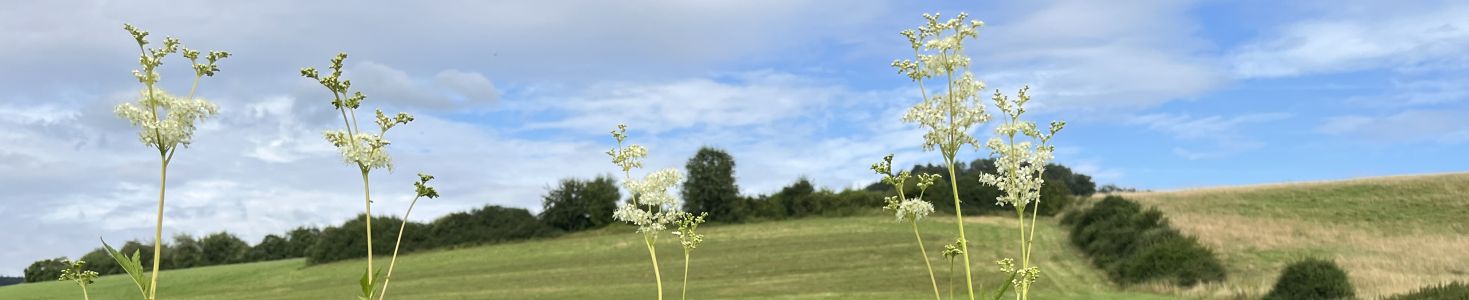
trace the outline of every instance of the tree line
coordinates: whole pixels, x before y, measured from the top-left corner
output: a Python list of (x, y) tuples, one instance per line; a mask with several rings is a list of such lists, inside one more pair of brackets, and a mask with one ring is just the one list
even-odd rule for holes
[[(617, 182), (608, 175), (589, 179), (566, 178), (551, 187), (543, 197), (541, 213), (533, 214), (524, 209), (488, 205), (471, 211), (451, 213), (427, 223), (408, 221), (404, 227), (405, 253), (435, 249), (464, 247), (550, 237), (566, 233), (600, 228), (613, 224), (612, 211), (623, 197)], [(681, 192), (686, 212), (709, 212), (710, 222), (727, 223), (753, 222), (819, 216), (844, 216), (878, 211), (893, 187), (879, 182), (860, 189), (819, 189), (809, 180), (803, 177), (771, 194), (742, 195), (735, 179), (735, 159), (723, 150), (704, 147), (687, 161), (688, 178), (682, 185)], [(340, 224), (323, 228), (299, 227), (281, 234), (269, 234), (253, 245), (228, 232), (218, 232), (198, 238), (185, 234), (174, 236), (172, 243), (164, 243), (161, 269), (174, 269), (297, 258), (304, 258), (309, 265), (365, 257), (364, 214)], [(1048, 165), (1045, 171), (1046, 184), (1042, 190), (1041, 215), (1052, 215), (1071, 203), (1073, 197), (1096, 193), (1096, 186), (1088, 176), (1059, 165)], [(960, 184), (959, 194), (967, 213), (1000, 212), (993, 200), (1000, 194), (996, 188), (977, 184)], [(374, 223), (395, 225), (374, 227), (374, 253), (389, 253), (402, 220), (396, 217), (373, 216)], [(939, 204), (950, 199), (947, 172), (942, 166), (916, 165), (909, 170), (914, 173), (944, 174), (923, 198)], [(37, 261), (25, 270), (25, 282), (55, 280), (64, 266), (59, 258)], [(103, 248), (97, 248), (82, 257), (90, 269), (104, 275), (124, 273)], [(956, 170), (958, 179), (977, 182), (980, 172), (994, 172), (994, 160), (978, 159)], [(152, 262), (151, 248), (138, 241), (128, 241), (119, 249), (124, 253), (142, 252), (144, 266)], [(952, 207), (937, 205), (940, 211), (952, 212)]]

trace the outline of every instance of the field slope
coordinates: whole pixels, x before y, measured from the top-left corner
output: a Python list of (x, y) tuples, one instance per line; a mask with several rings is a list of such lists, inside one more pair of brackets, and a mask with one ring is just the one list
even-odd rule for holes
[(1338, 181), (1197, 189), (1165, 192), (1133, 193), (1123, 196), (1162, 210), (1175, 226), (1215, 249), (1226, 263), (1230, 277), (1228, 283), (1189, 292), (1201, 296), (1263, 295), (1272, 286), (1284, 264), (1308, 256), (1334, 259), (1347, 270), (1359, 296), (1368, 298), (1405, 292), (1427, 285), (1451, 281), (1469, 281), (1469, 173), (1370, 178)]
[[(893, 223), (888, 217), (866, 216), (862, 217), (824, 218), (713, 227), (705, 229), (710, 240), (694, 254), (689, 299), (931, 299), (931, 289), (908, 226)], [(402, 257), (388, 296), (403, 299), (654, 299), (653, 275), (639, 237), (628, 228), (617, 227), (550, 240), (420, 253)], [(360, 260), (306, 267), (300, 259), (169, 271), (163, 273), (161, 299), (352, 299), (363, 264)], [(1041, 221), (1036, 249), (1043, 268), (1042, 278), (1032, 293), (1039, 299), (1170, 299), (1174, 297), (1116, 291), (1067, 244), (1064, 233), (1052, 220)], [(1015, 252), (1013, 219), (983, 217), (967, 229), (975, 247), (976, 282), (990, 289), (1001, 281), (992, 260)], [(80, 291), (73, 285), (61, 281), (0, 287), (0, 299), (78, 299)], [(664, 237), (659, 248), (667, 299), (677, 299), (683, 262), (676, 240)], [(921, 224), (938, 270), (946, 272), (948, 265), (935, 251), (952, 240), (952, 220), (937, 217)], [(136, 299), (136, 287), (118, 275), (100, 278), (92, 290), (93, 299)]]

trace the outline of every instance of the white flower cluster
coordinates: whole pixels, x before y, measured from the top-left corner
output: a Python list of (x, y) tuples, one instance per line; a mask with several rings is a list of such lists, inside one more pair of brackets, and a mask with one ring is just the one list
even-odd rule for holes
[[(908, 39), (914, 51), (915, 60), (896, 60), (891, 64), (901, 73), (918, 83), (923, 94), (923, 101), (909, 109), (902, 117), (903, 122), (916, 123), (930, 130), (924, 136), (924, 150), (939, 149), (946, 159), (953, 159), (962, 145), (979, 146), (978, 140), (968, 133), (973, 128), (990, 120), (984, 109), (984, 104), (980, 96), (985, 87), (969, 70), (970, 59), (963, 54), (963, 43), (965, 39), (977, 38), (978, 28), (984, 24), (979, 21), (964, 22), (967, 15), (961, 13), (958, 17), (942, 22), (938, 20), (939, 14), (924, 14), (928, 22), (916, 31), (908, 30), (901, 33)], [(946, 81), (941, 83), (948, 88), (930, 95), (923, 81), (935, 77), (944, 77)]]
[(132, 125), (140, 127), (139, 138), (145, 144), (163, 151), (173, 150), (177, 145), (189, 146), (192, 136), (196, 128), (195, 122), (203, 120), (219, 113), (217, 106), (202, 99), (182, 99), (166, 93), (160, 89), (142, 90), (138, 103), (122, 103), (115, 108), (115, 114), (129, 121)]
[(916, 221), (921, 219), (934, 212), (934, 207), (930, 202), (915, 198), (913, 199), (907, 199), (898, 203), (895, 210), (897, 221)]
[(671, 168), (655, 171), (638, 180), (630, 177), (630, 169), (641, 168), (641, 161), (647, 154), (647, 149), (638, 145), (621, 146), (626, 137), (626, 125), (620, 125), (612, 133), (618, 144), (617, 148), (608, 151), (607, 154), (612, 158), (612, 162), (624, 170), (625, 178), (622, 185), (633, 195), (630, 200), (620, 205), (613, 213), (614, 219), (638, 226), (641, 233), (659, 232), (688, 213), (680, 211), (681, 202), (667, 190), (682, 181), (683, 177), (678, 169)]
[(99, 273), (89, 270), (84, 270), (86, 262), (81, 260), (76, 260), (64, 259), (62, 262), (66, 267), (62, 272), (58, 280), (63, 281), (74, 281), (81, 285), (93, 284), (93, 279), (98, 277)]
[(390, 117), (379, 109), (375, 110), (374, 123), (380, 127), (378, 133), (367, 133), (358, 126), (355, 112), (366, 96), (359, 91), (348, 96), (352, 81), (342, 78), (342, 70), (347, 53), (339, 53), (331, 61), (331, 73), (323, 77), (315, 68), (309, 67), (300, 70), (303, 77), (314, 79), (334, 94), (332, 104), (341, 114), (346, 127), (342, 130), (328, 130), (324, 132), (324, 138), (338, 149), (346, 163), (355, 164), (365, 172), (375, 169), (385, 168), (392, 172), (393, 166), (392, 161), (385, 149), (390, 143), (385, 137), (386, 132), (396, 126), (414, 121), (414, 117), (406, 113), (399, 113)]
[[(1064, 127), (1064, 122), (1052, 122), (1048, 132), (1041, 132), (1033, 122), (1021, 120), (1021, 115), (1025, 112), (1024, 106), (1030, 99), (1027, 86), (1019, 91), (1018, 98), (1014, 102), (997, 91), (993, 97), (997, 105), (1009, 118), (1006, 122), (996, 127), (995, 132), (997, 136), (986, 143), (986, 147), (998, 156), (996, 163), (997, 174), (981, 174), (980, 181), (998, 188), (1002, 193), (996, 204), (1009, 204), (1021, 209), (1031, 203), (1039, 201), (1041, 188), (1044, 183), (1042, 175), (1046, 166), (1053, 158), (1054, 146), (1049, 144), (1050, 139)], [(1021, 141), (1016, 141), (1017, 136), (1023, 137)]]

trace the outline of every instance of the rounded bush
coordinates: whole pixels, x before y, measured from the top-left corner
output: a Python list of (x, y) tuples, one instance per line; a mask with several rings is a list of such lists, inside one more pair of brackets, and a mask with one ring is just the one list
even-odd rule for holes
[(1279, 279), (1272, 290), (1263, 298), (1267, 300), (1301, 300), (1324, 299), (1349, 299), (1355, 296), (1354, 290), (1345, 272), (1333, 261), (1311, 258), (1291, 264), (1284, 269)]

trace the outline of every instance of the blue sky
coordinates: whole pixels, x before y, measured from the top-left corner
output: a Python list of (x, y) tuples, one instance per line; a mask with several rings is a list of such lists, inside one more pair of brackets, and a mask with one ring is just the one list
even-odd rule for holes
[[(832, 190), (873, 182), (866, 166), (890, 152), (904, 165), (939, 161), (937, 154), (920, 150), (921, 131), (897, 118), (918, 99), (918, 88), (887, 65), (912, 54), (898, 31), (918, 26), (923, 12), (965, 13), (988, 24), (967, 51), (974, 59), (973, 71), (992, 88), (1012, 94), (1022, 85), (1032, 85), (1035, 120), (1065, 119), (1070, 126), (1057, 138), (1057, 160), (1106, 183), (1149, 189), (1164, 189), (1469, 170), (1469, 17), (1469, 4), (1455, 2), (1225, 1), (1035, 1), (1000, 3), (962, 1), (587, 1), (454, 1), (418, 4), (369, 1), (135, 2), (86, 1), (13, 3), (0, 16), (0, 133), (0, 206), (1, 274), (16, 275), (31, 261), (60, 255), (77, 256), (97, 246), (97, 236), (117, 241), (151, 237), (157, 161), (136, 139), (135, 130), (112, 114), (112, 107), (135, 95), (136, 47), (120, 26), (127, 21), (161, 36), (179, 36), (188, 47), (233, 51), (217, 77), (205, 79), (199, 94), (221, 105), (222, 114), (199, 129), (193, 146), (180, 153), (171, 170), (166, 235), (231, 231), (250, 241), (303, 224), (332, 225), (360, 212), (357, 178), (319, 134), (336, 123), (325, 89), (297, 75), (300, 67), (323, 67), (337, 51), (349, 51), (347, 76), (369, 97), (366, 106), (415, 113), (419, 121), (388, 133), (398, 171), (375, 175), (377, 211), (400, 212), (408, 204), (414, 172), (437, 174), (444, 197), (419, 206), (417, 220), (490, 204), (539, 209), (540, 195), (559, 179), (614, 173), (604, 153), (613, 143), (607, 132), (620, 122), (632, 126), (632, 141), (650, 148), (649, 169), (678, 167), (701, 146), (723, 147), (737, 159), (738, 182), (745, 194), (769, 193), (803, 175)], [(187, 68), (176, 59), (162, 69), (166, 88), (184, 89)], [(968, 150), (966, 160), (989, 155)]]

